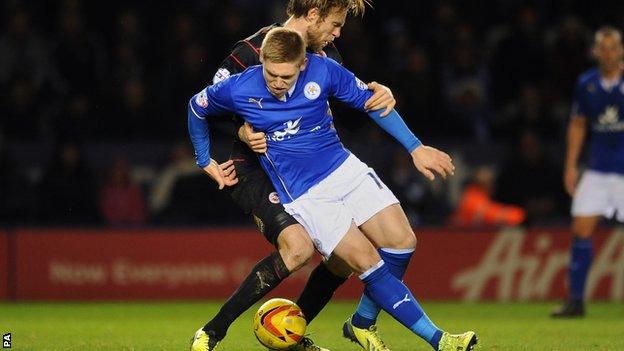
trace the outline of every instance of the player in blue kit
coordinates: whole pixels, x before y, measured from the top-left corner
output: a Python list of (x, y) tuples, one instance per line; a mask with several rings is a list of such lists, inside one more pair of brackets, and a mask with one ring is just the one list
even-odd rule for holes
[[(314, 254), (314, 246), (304, 227), (285, 211), (270, 180), (263, 170), (256, 153), (265, 153), (267, 140), (262, 132), (255, 133), (239, 116), (234, 115), (234, 124), (240, 127), (231, 149), (230, 160), (220, 165), (228, 175), (225, 189), (237, 205), (245, 212), (252, 214), (263, 236), (278, 249), (259, 261), (251, 270), (237, 289), (225, 302), (214, 316), (193, 336), (191, 351), (211, 351), (224, 338), (230, 325), (243, 313), (295, 271), (307, 263)], [(278, 27), (290, 28), (300, 33), (304, 39), (307, 51), (342, 62), (342, 57), (332, 41), (339, 37), (348, 15), (363, 15), (368, 0), (289, 0), (287, 8), (288, 20), (262, 28), (254, 34), (236, 43), (230, 54), (223, 60), (212, 81), (216, 83), (251, 66), (260, 64), (259, 55), (261, 43), (270, 29)], [(333, 258), (318, 264), (313, 270), (296, 303), (301, 307), (307, 322), (311, 323), (352, 271), (343, 263)], [(347, 322), (350, 331), (349, 338), (361, 345), (364, 350), (373, 347), (383, 351), (383, 343), (375, 327), (376, 318), (354, 319)], [(374, 243), (382, 250), (401, 250), (401, 256), (406, 265), (415, 249), (416, 239), (412, 231), (396, 230), (381, 241)], [(390, 89), (374, 82), (367, 85), (374, 93), (365, 106), (369, 109), (385, 109), (383, 116), (391, 111), (395, 103)], [(316, 345), (309, 337), (305, 337), (289, 351), (329, 351)], [(371, 302), (363, 299), (363, 303)]]
[[(354, 75), (331, 59), (305, 53), (305, 43), (297, 32), (284, 28), (270, 30), (264, 40), (261, 51), (262, 66), (255, 66), (205, 89), (191, 98), (188, 116), (189, 130), (195, 150), (198, 165), (220, 184), (225, 184), (226, 176), (216, 163), (211, 161), (207, 117), (234, 112), (241, 116), (257, 130), (263, 131), (267, 136), (268, 151), (260, 157), (261, 164), (277, 191), (287, 212), (303, 225), (313, 240), (315, 247), (325, 258), (336, 257), (346, 262), (365, 284), (365, 293), (368, 298), (430, 344), (435, 350), (472, 350), (478, 341), (474, 332), (452, 335), (437, 328), (428, 318), (409, 290), (401, 281), (406, 262), (402, 258), (402, 252), (378, 252), (373, 244), (387, 234), (387, 228), (399, 226), (411, 230), (397, 199), (372, 170), (344, 148), (334, 128), (327, 102), (328, 96), (333, 96), (354, 108), (364, 111), (364, 103), (373, 94)], [(369, 112), (369, 116), (394, 137), (409, 151), (417, 169), (432, 180), (435, 172), (444, 177), (454, 171), (450, 157), (441, 151), (423, 145), (411, 132), (394, 109), (386, 118), (380, 118), (380, 111)]]
[[(593, 54), (598, 63), (598, 67), (583, 73), (578, 80), (568, 130), (564, 177), (564, 184), (567, 192), (573, 197), (572, 208), (572, 232), (571, 259), (569, 269), (569, 297), (567, 302), (552, 313), (552, 317), (580, 317), (585, 315), (584, 298), (586, 282), (592, 259), (592, 236), (602, 216), (609, 218), (615, 216), (618, 221), (624, 222), (624, 120), (620, 112), (624, 110), (624, 93), (623, 66), (624, 50), (622, 44), (622, 33), (613, 27), (604, 27), (597, 31), (594, 39)], [(589, 133), (591, 137), (588, 165), (578, 184), (578, 163), (585, 136)]]

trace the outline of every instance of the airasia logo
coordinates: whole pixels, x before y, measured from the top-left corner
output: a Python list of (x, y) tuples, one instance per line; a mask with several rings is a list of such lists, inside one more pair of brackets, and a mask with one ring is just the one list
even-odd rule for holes
[[(556, 276), (567, 270), (569, 259), (569, 249), (556, 250), (552, 248), (552, 235), (544, 233), (532, 241), (532, 252), (523, 254), (522, 249), (527, 237), (521, 229), (511, 229), (501, 232), (489, 246), (478, 264), (454, 275), (451, 280), (452, 289), (461, 291), (463, 300), (475, 301), (482, 299), (488, 285), (495, 282), (496, 290), (496, 299), (501, 301), (516, 300), (537, 300), (550, 298)], [(600, 250), (595, 250), (596, 254), (588, 278), (586, 289), (586, 298), (591, 298), (601, 282), (605, 279), (610, 279), (609, 298), (615, 300), (624, 300), (624, 229), (618, 229), (608, 236)]]

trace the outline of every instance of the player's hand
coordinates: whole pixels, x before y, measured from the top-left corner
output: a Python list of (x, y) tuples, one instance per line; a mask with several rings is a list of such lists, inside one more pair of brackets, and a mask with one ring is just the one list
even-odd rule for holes
[(575, 192), (578, 179), (578, 171), (576, 167), (566, 167), (564, 173), (564, 179), (563, 179), (566, 192), (571, 196), (573, 196)]
[(432, 147), (421, 145), (414, 150), (411, 154), (415, 167), (427, 178), (432, 181), (436, 178), (433, 172), (437, 173), (445, 179), (449, 175), (454, 175), (455, 168), (449, 155)]
[(373, 96), (366, 101), (364, 106), (366, 110), (374, 111), (380, 109), (385, 108), (385, 111), (379, 116), (384, 117), (388, 115), (396, 105), (396, 101), (390, 88), (373, 81), (373, 82), (367, 84), (368, 88), (374, 92)]
[(222, 190), (226, 186), (235, 185), (238, 181), (237, 179), (233, 182), (226, 177), (223, 173), (221, 169), (215, 160), (211, 159), (211, 163), (202, 169), (218, 184), (219, 190)]
[(259, 153), (266, 153), (267, 149), (267, 144), (264, 132), (254, 132), (252, 126), (245, 122), (244, 125), (239, 128), (238, 133), (239, 139), (247, 144), (252, 151)]
[(226, 186), (231, 186), (238, 183), (238, 181), (234, 164), (233, 160), (229, 160), (221, 164), (219, 164), (219, 167), (224, 177)]

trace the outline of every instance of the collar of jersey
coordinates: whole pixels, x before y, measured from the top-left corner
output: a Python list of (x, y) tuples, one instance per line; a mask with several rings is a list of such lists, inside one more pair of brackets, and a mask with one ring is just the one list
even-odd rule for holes
[[(281, 99), (276, 97), (276, 99), (281, 100), (279, 101), (285, 102), (291, 97), (296, 87), (298, 79), (293, 85)], [(271, 93), (269, 88), (265, 84), (266, 89)], [(273, 96), (275, 97), (274, 94)]]

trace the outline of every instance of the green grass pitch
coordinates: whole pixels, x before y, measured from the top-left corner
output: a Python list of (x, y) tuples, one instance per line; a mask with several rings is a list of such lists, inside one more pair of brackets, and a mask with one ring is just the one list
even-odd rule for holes
[[(197, 302), (185, 303), (156, 302), (152, 303), (0, 303), (0, 334), (12, 332), (12, 350), (188, 350), (188, 340), (197, 328), (219, 308), (219, 303)], [(473, 329), (478, 333), (480, 340), (480, 350), (562, 350), (624, 350), (624, 303), (593, 303), (588, 306), (588, 315), (585, 319), (567, 320), (552, 320), (547, 315), (555, 303), (486, 303), (472, 304), (435, 302), (423, 304), (430, 317), (439, 326), (452, 332), (458, 332)], [(332, 302), (309, 327), (308, 331), (317, 343), (334, 351), (360, 350), (340, 336), (342, 323), (355, 306), (355, 302)], [(429, 346), (383, 313), (378, 324), (382, 336), (392, 351), (432, 350)], [(264, 350), (253, 335), (251, 325), (255, 305), (231, 327), (227, 337), (219, 346), (218, 350), (229, 351), (243, 351)]]

